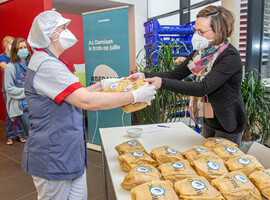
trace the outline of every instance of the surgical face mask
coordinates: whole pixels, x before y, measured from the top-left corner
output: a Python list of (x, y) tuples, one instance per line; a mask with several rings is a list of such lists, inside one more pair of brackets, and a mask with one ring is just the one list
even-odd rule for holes
[(63, 31), (59, 34), (59, 33), (55, 31), (59, 36), (59, 38), (55, 40), (52, 41), (55, 41), (59, 40), (59, 41), (63, 49), (65, 50), (71, 47), (78, 41), (74, 35), (67, 29), (66, 29)]
[(8, 46), (9, 51), (11, 51), (11, 45)]
[(214, 40), (209, 40), (204, 37), (201, 36), (195, 33), (194, 34), (192, 38), (192, 42), (193, 50), (202, 50), (206, 49), (209, 45), (209, 41), (210, 42)]
[(28, 49), (22, 49), (18, 50), (17, 54), (19, 58), (24, 59), (29, 55), (29, 53)]

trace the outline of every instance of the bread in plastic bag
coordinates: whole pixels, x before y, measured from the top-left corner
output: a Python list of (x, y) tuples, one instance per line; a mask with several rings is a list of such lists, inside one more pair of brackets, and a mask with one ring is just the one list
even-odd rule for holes
[(216, 154), (217, 155), (221, 158), (226, 161), (227, 160), (234, 157), (238, 156), (245, 155), (240, 149), (234, 146), (228, 145), (221, 145), (223, 144), (219, 145), (212, 149)]
[[(115, 82), (106, 87), (103, 91), (104, 92), (113, 92), (111, 93), (127, 92), (132, 91), (137, 89), (140, 87), (145, 85), (145, 83), (142, 79), (133, 82), (129, 80), (124, 79)], [(146, 107), (147, 105), (147, 103), (141, 102), (138, 103), (125, 105), (120, 108), (122, 108), (124, 112), (128, 113), (137, 111), (142, 109)]]
[(157, 147), (152, 149), (150, 153), (150, 154), (157, 162), (160, 165), (164, 163), (180, 161), (184, 159), (181, 152), (174, 149), (167, 145), (159, 147)]
[(153, 166), (157, 166), (157, 164), (156, 162), (150, 155), (145, 152), (136, 151), (134, 152), (125, 153), (125, 154), (119, 156), (118, 161), (119, 159), (120, 166), (122, 170), (128, 172), (135, 167), (136, 167), (143, 164), (148, 164)]
[(221, 176), (211, 181), (211, 184), (218, 189), (223, 196), (228, 200), (240, 200), (238, 199), (245, 200), (261, 200), (261, 195), (259, 191), (251, 181), (241, 172), (231, 172), (229, 173)]
[(254, 156), (246, 154), (247, 155), (243, 155), (235, 157), (234, 157), (226, 161), (226, 165), (230, 171), (240, 171), (243, 173), (247, 176), (251, 173), (256, 171), (260, 171), (265, 169), (261, 164)]
[(181, 161), (170, 163), (166, 163), (159, 166), (158, 167), (159, 171), (160, 171), (163, 178), (163, 179), (168, 180), (172, 182), (175, 182), (179, 180), (184, 180), (182, 179), (193, 177), (198, 176), (198, 175), (195, 170), (191, 167), (190, 163), (186, 160), (181, 160)]
[(190, 163), (192, 164), (192, 161), (198, 159), (198, 158), (207, 157), (217, 157), (215, 158), (219, 157), (210, 149), (206, 147), (202, 146), (195, 146), (193, 147), (188, 150), (184, 152), (183, 153), (183, 154)]
[(126, 189), (130, 190), (135, 187), (149, 181), (160, 180), (160, 174), (158, 170), (154, 167), (150, 165), (146, 164), (133, 168), (125, 177), (124, 180), (121, 184), (122, 187)]
[(167, 181), (163, 181), (159, 180), (161, 181), (151, 181), (143, 184), (136, 187), (131, 190), (131, 196), (132, 200), (179, 200), (177, 195), (173, 188), (173, 186), (171, 182)]
[(262, 171), (258, 171), (254, 172), (249, 175), (249, 179), (253, 182), (263, 195), (268, 199), (270, 199), (270, 168)]
[(130, 152), (139, 151), (143, 151), (147, 152), (146, 151), (140, 142), (136, 139), (131, 139), (133, 140), (130, 140), (116, 146), (115, 147), (115, 148), (119, 155), (120, 155)]
[(224, 138), (218, 137), (210, 137), (208, 138), (202, 142), (201, 146), (203, 146), (207, 147), (211, 149), (221, 144), (226, 145), (238, 147), (239, 146), (235, 143), (231, 141)]
[(179, 196), (180, 200), (224, 200), (224, 198), (220, 193), (220, 192), (213, 187), (204, 177), (198, 176), (193, 178), (189, 178), (179, 181), (177, 181), (174, 185), (175, 190)]
[(196, 170), (197, 174), (204, 177), (209, 181), (210, 181), (224, 174), (228, 173), (228, 171), (223, 160), (220, 158), (209, 157), (205, 158), (200, 158), (193, 161), (193, 165)]

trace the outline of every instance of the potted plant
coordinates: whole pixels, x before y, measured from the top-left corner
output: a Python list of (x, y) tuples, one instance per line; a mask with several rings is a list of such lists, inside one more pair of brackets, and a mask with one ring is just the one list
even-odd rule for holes
[(256, 70), (252, 70), (247, 72), (245, 77), (242, 81), (241, 91), (243, 99), (244, 100), (247, 114), (247, 122), (243, 137), (243, 141), (255, 140), (251, 137), (255, 134), (253, 133), (258, 133), (261, 139), (260, 140), (261, 143), (266, 144), (269, 138), (270, 130), (270, 122), (269, 124), (270, 112), (269, 90), (266, 89), (262, 81), (260, 74)]
[[(156, 96), (155, 100), (151, 101), (151, 106), (147, 106), (146, 108), (135, 113), (136, 122), (139, 124), (164, 123), (170, 121), (170, 122), (177, 117), (182, 117), (186, 116), (188, 107), (189, 97), (185, 95), (183, 95), (165, 90), (158, 90)], [(143, 61), (137, 62), (138, 71), (149, 72), (165, 72), (173, 70), (175, 67), (175, 58), (177, 58), (177, 54), (184, 49), (190, 53), (185, 44), (183, 43), (170, 42), (166, 44), (159, 42), (151, 46), (151, 48), (146, 50), (147, 53)]]

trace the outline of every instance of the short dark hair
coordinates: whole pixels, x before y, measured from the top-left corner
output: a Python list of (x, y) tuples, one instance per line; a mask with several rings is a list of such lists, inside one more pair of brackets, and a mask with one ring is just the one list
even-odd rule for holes
[(228, 10), (221, 6), (208, 6), (200, 11), (197, 15), (196, 18), (203, 17), (210, 17), (210, 25), (213, 32), (216, 33), (216, 37), (214, 41), (211, 43), (214, 45), (218, 45), (224, 42), (226, 38), (230, 37), (232, 35), (234, 28), (234, 24), (235, 20), (233, 15), (231, 11)]

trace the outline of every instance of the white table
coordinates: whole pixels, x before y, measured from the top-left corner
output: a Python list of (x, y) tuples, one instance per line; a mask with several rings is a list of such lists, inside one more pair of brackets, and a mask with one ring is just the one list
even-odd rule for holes
[[(124, 178), (127, 173), (122, 171), (118, 160), (118, 154), (116, 150), (115, 151), (115, 146), (131, 139), (127, 134), (127, 129), (132, 127), (130, 125), (125, 127), (103, 128), (100, 129), (100, 134), (102, 143), (103, 167), (104, 167), (105, 199), (107, 199), (107, 178), (106, 169), (107, 165), (111, 176), (113, 185), (117, 200), (131, 200), (130, 191), (126, 190), (121, 187), (121, 184)], [(181, 122), (176, 123), (165, 123), (172, 129), (164, 128), (166, 130), (158, 132), (145, 133), (138, 139), (144, 147), (149, 154), (152, 148), (159, 147), (159, 146), (168, 145), (175, 149), (183, 152), (189, 149), (195, 145), (199, 145), (203, 142), (204, 138), (192, 129), (187, 126)], [(139, 125), (138, 127), (143, 127), (149, 125)]]

